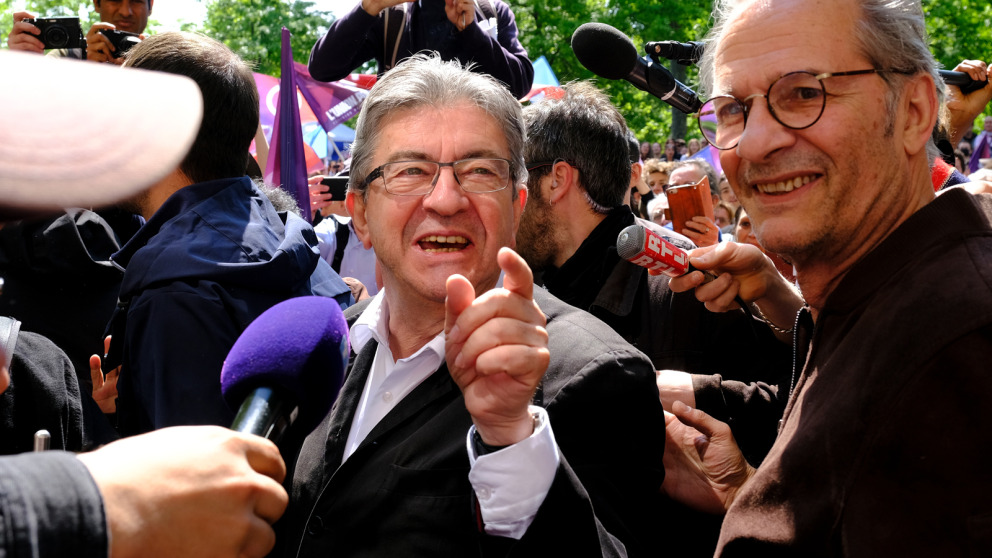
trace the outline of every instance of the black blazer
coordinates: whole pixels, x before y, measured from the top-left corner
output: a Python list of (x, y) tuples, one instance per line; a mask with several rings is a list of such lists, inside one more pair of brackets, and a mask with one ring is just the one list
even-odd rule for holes
[[(664, 421), (651, 362), (600, 321), (536, 288), (535, 299), (547, 316), (551, 363), (534, 401), (547, 409), (562, 459), (551, 489), (525, 536), (519, 541), (485, 535), (468, 478), (467, 434), (471, 421), (460, 391), (443, 365), (388, 413), (342, 466), (342, 453), (376, 348), (373, 340), (353, 359), (340, 396), (328, 416), (305, 441), (293, 474), (290, 508), (278, 525), (278, 552), (286, 556), (465, 556), (498, 555), (535, 556), (620, 556), (645, 554), (656, 545), (658, 491), (663, 478)], [(366, 304), (345, 311), (352, 324)]]

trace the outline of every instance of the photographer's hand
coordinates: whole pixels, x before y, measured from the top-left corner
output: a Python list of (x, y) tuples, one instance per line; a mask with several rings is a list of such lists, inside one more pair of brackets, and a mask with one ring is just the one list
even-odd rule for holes
[(35, 52), (40, 54), (44, 52), (44, 43), (36, 36), (40, 34), (40, 29), (29, 23), (24, 22), (23, 20), (37, 18), (34, 14), (27, 12), (14, 12), (13, 17), (14, 24), (8, 35), (7, 42), (9, 49), (16, 50)]
[(99, 31), (106, 29), (115, 29), (114, 24), (103, 22), (98, 22), (91, 27), (86, 36), (87, 49), (87, 59), (96, 62), (110, 62), (119, 65), (123, 64), (124, 58), (114, 58), (113, 53), (116, 49), (108, 38)]

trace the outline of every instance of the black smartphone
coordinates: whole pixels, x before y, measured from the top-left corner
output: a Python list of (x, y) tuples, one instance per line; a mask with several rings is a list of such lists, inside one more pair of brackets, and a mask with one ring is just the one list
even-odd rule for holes
[(331, 201), (341, 201), (345, 200), (349, 177), (345, 176), (325, 177), (321, 182), (321, 184), (328, 186), (327, 192), (331, 193)]

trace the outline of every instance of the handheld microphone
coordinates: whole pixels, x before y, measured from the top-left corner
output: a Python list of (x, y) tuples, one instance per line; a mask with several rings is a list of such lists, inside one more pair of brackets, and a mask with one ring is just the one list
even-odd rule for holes
[(647, 54), (656, 57), (661, 57), (673, 60), (680, 64), (688, 66), (697, 63), (703, 55), (705, 43), (693, 41), (689, 42), (667, 41), (659, 41), (655, 42), (649, 42), (644, 45), (644, 49)]
[(988, 83), (988, 79), (981, 81), (973, 80), (970, 75), (964, 72), (960, 72), (947, 70), (939, 70), (939, 74), (945, 84), (958, 86), (964, 94), (968, 94), (974, 91), (984, 88)]
[(688, 253), (642, 225), (636, 224), (624, 228), (617, 237), (617, 252), (620, 257), (633, 263), (641, 266), (656, 274), (660, 273), (673, 277), (678, 277), (687, 273), (691, 270)]
[(230, 428), (236, 431), (258, 435), (278, 443), (291, 425), (308, 433), (319, 424), (330, 409), (342, 384), (349, 354), (348, 325), (337, 302), (327, 297), (308, 296), (286, 300), (265, 311), (250, 324), (236, 341), (225, 360), (221, 373), (221, 390), (226, 402), (233, 408), (241, 406)]
[(571, 44), (574, 53), (582, 65), (595, 74), (604, 78), (617, 80), (624, 79), (640, 89), (657, 97), (686, 114), (692, 114), (698, 111), (701, 103), (697, 96), (690, 88), (676, 80), (666, 68), (647, 57), (638, 57), (636, 48), (630, 38), (611, 26), (599, 23), (585, 23), (577, 28), (572, 37)]
[[(651, 230), (640, 224), (634, 224), (623, 229), (618, 236), (616, 247), (619, 257), (646, 268), (653, 274), (663, 274), (672, 278), (679, 277), (697, 269), (690, 264), (688, 253)], [(758, 334), (753, 323), (753, 314), (748, 306), (738, 294), (734, 299), (745, 314), (752, 319), (748, 321), (757, 338)], [(711, 271), (699, 270), (704, 276), (704, 282), (707, 283), (717, 278)]]

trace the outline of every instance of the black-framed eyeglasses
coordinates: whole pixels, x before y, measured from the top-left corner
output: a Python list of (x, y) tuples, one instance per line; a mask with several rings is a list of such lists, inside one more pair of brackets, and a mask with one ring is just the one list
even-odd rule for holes
[(509, 160), (500, 158), (468, 158), (446, 163), (424, 160), (397, 161), (384, 164), (376, 168), (365, 178), (364, 183), (367, 186), (380, 177), (384, 188), (388, 193), (396, 195), (423, 196), (431, 193), (438, 181), (442, 167), (451, 167), (456, 181), (464, 191), (472, 193), (486, 193), (504, 190), (510, 184), (511, 164)]
[(862, 70), (816, 74), (806, 71), (796, 71), (785, 74), (770, 84), (765, 94), (756, 93), (742, 100), (729, 95), (716, 96), (703, 103), (696, 117), (700, 131), (709, 143), (718, 149), (727, 150), (737, 146), (746, 126), (747, 118), (756, 97), (764, 97), (769, 111), (775, 120), (787, 128), (798, 130), (811, 127), (819, 120), (825, 109), (827, 94), (823, 80), (832, 77), (868, 75), (888, 72), (905, 74), (912, 73), (900, 70), (866, 69)]

